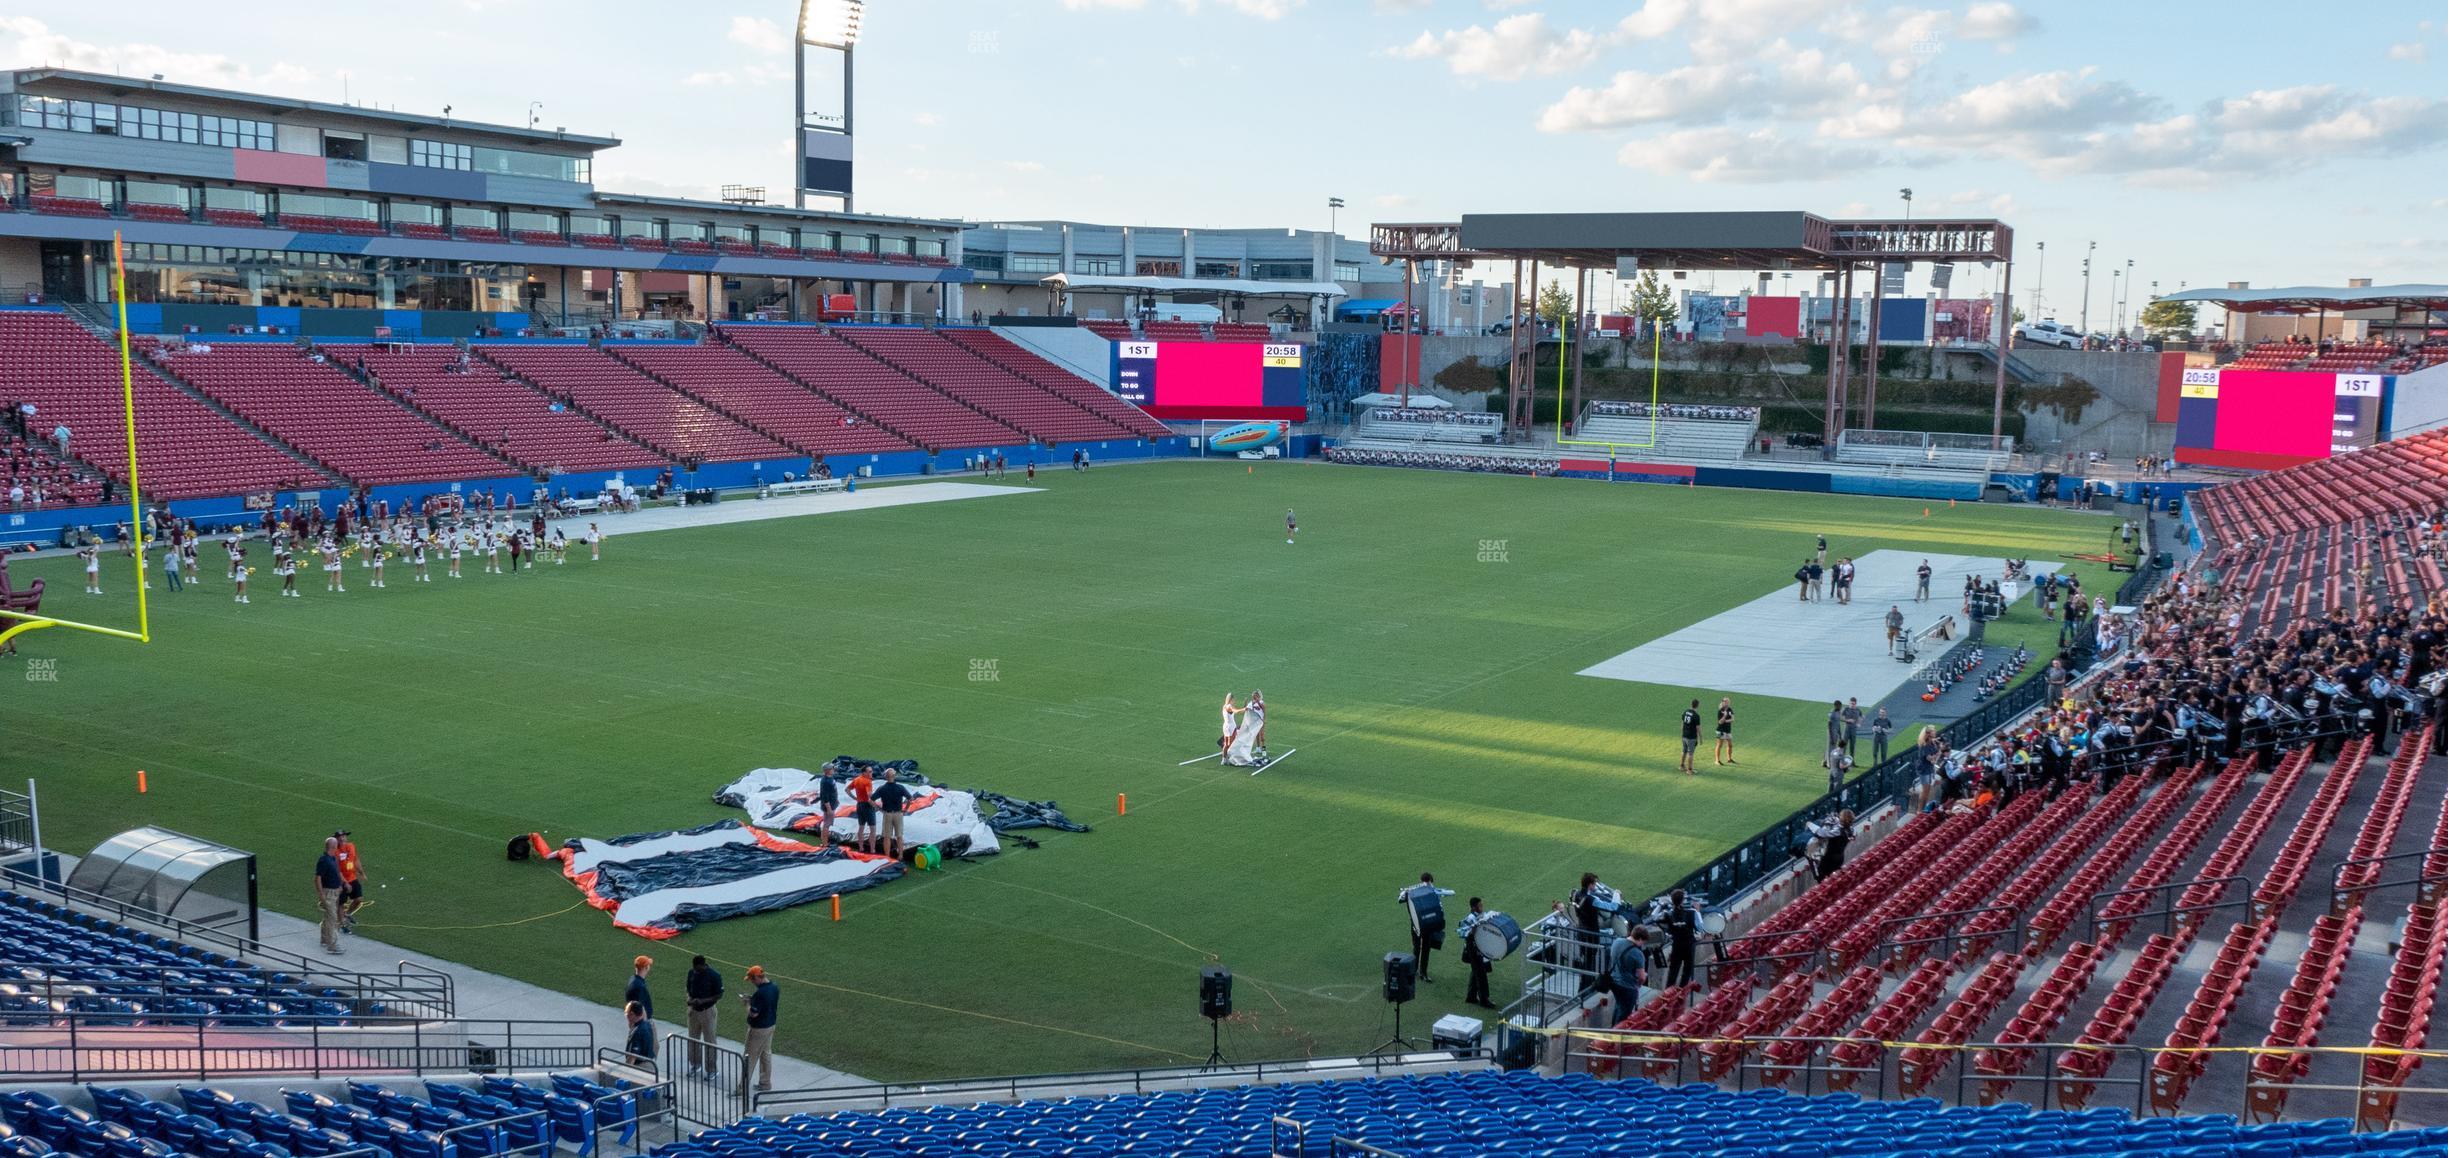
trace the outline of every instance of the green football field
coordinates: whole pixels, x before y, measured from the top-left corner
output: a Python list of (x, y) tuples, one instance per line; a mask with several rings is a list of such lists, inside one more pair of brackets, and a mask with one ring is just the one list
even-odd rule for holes
[[(1819, 793), (1820, 702), (1743, 699), (1741, 766), (1678, 775), (1674, 727), (1689, 690), (1575, 676), (1578, 669), (1782, 587), (1816, 532), (1840, 555), (1885, 548), (2051, 558), (2104, 543), (2106, 519), (2021, 507), (1782, 494), (1273, 463), (1169, 463), (1041, 475), (1038, 494), (628, 535), (613, 521), (605, 561), (506, 575), (366, 590), (353, 564), (348, 595), (276, 598), (264, 565), (251, 606), (234, 606), (212, 555), (203, 592), (155, 594), (150, 647), (57, 630), (22, 637), (26, 658), (56, 658), (55, 682), (22, 682), (5, 702), (11, 773), (41, 780), (46, 842), (79, 853), (123, 828), (155, 822), (257, 851), (267, 906), (308, 916), (312, 860), (333, 828), (355, 831), (375, 885), (367, 935), (613, 1004), (636, 951), (660, 955), (659, 990), (674, 1009), (687, 954), (768, 967), (784, 984), (782, 1051), (869, 1077), (891, 1079), (1198, 1062), (1209, 1044), (1194, 999), (1201, 964), (1229, 964), (1239, 984), (1223, 1048), (1237, 1060), (1359, 1053), (1390, 1035), (1378, 959), (1407, 945), (1393, 891), (1422, 872), (1528, 922), (1589, 871), (1637, 896), (1661, 887)], [(608, 837), (737, 817), (708, 795), (749, 768), (816, 765), (836, 754), (918, 759), (932, 779), (1056, 802), (1094, 828), (847, 896), (838, 925), (818, 906), (709, 925), (657, 947), (614, 928), (546, 864), (502, 857), (512, 833)], [(1264, 774), (1176, 762), (1213, 751), (1219, 699), (1257, 687), (1268, 698), (1270, 747), (1299, 755)], [(84, 598), (72, 559), (18, 563), (12, 575), (47, 577), (53, 614), (132, 624), (125, 560), (109, 555), (108, 597)], [(1405, 1028), (1460, 1008), (1464, 970), (1447, 954)], [(1300, 511), (1300, 543), (1283, 543), (1285, 508)]]

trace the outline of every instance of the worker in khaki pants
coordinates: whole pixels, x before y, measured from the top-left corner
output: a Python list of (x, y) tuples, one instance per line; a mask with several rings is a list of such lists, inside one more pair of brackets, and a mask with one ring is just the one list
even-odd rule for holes
[(760, 965), (751, 965), (744, 974), (752, 990), (741, 996), (747, 1011), (746, 1019), (745, 1052), (740, 1079), (740, 1095), (743, 1100), (749, 1097), (751, 1074), (756, 1074), (755, 1091), (762, 1092), (772, 1089), (772, 1039), (777, 1021), (779, 990)]
[(340, 907), (345, 885), (339, 866), (339, 837), (326, 838), (323, 852), (316, 864), (316, 891), (320, 916), (321, 945), (326, 954), (337, 955), (341, 953), (339, 938), (341, 923)]
[(710, 967), (706, 957), (697, 954), (686, 977), (688, 1047), (687, 1052), (687, 1077), (712, 1080), (714, 1051), (708, 1048), (718, 1042), (719, 1001), (724, 991), (724, 982), (721, 974)]

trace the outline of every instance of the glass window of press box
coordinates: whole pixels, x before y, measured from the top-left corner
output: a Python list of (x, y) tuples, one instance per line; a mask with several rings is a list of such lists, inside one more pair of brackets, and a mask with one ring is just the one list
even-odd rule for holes
[(115, 184), (108, 180), (72, 174), (36, 172), (27, 176), (27, 191), (29, 196), (89, 200), (112, 206), (117, 202)]
[(374, 221), (378, 215), (377, 203), (364, 199), (293, 192), (283, 192), (278, 195), (279, 212), (285, 216), (307, 216), (351, 220)]
[(194, 190), (187, 185), (130, 178), (125, 181), (123, 188), (126, 202), (130, 204), (172, 207), (184, 211), (191, 208)]
[(14, 120), (23, 127), (267, 151), (274, 149), (274, 128), (270, 122), (241, 118), (183, 113), (131, 105), (52, 98), (17, 94)]
[(481, 229), (498, 231), (501, 227), (501, 213), (494, 209), (467, 205), (452, 205), (450, 209), (450, 219), (453, 229)]
[(873, 236), (847, 233), (842, 233), (839, 238), (839, 251), (845, 253), (869, 253), (875, 250), (875, 240)]
[(510, 210), (507, 215), (508, 227), (512, 232), (560, 234), (562, 229), (559, 215), (555, 213), (525, 210)]
[(625, 216), (619, 219), (619, 233), (622, 238), (631, 238), (658, 239), (663, 236), (659, 222), (653, 218)]
[(568, 224), (568, 231), (571, 236), (609, 236), (612, 232), (612, 224), (610, 220), (601, 216), (587, 215), (571, 215)]
[(443, 207), (437, 204), (415, 202), (393, 201), (389, 207), (391, 221), (397, 224), (403, 224), (440, 227), (444, 224)]
[[(447, 310), (498, 310), (515, 308), (528, 270), (523, 265), (221, 247), (132, 243), (127, 247), (128, 291), (131, 301), (262, 306)], [(108, 268), (106, 244), (94, 243), (96, 278)], [(107, 285), (88, 286), (94, 301), (107, 298)]]

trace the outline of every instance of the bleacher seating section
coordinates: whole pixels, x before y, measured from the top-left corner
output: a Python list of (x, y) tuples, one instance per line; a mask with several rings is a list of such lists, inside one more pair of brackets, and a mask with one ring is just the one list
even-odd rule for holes
[(1128, 320), (1088, 319), (1079, 322), (1080, 327), (1114, 341), (1128, 341), (1136, 339), (1137, 335)]
[(580, 347), (491, 345), (475, 347), (480, 358), (511, 372), (673, 459), (701, 459), (708, 462), (791, 458), (794, 450), (670, 389), (643, 372), (597, 349)]
[(90, 1110), (32, 1090), (0, 1092), (0, 1157), (29, 1158), (58, 1154), (90, 1158), (263, 1158), (356, 1154), (380, 1158), (469, 1158), (505, 1154), (550, 1155), (567, 1146), (583, 1157), (596, 1152), (599, 1127), (633, 1138), (643, 1094), (626, 1085), (606, 1085), (579, 1074), (554, 1074), (545, 1087), (498, 1076), (482, 1076), (474, 1086), (426, 1080), (417, 1093), (377, 1081), (348, 1080), (343, 1099), (310, 1090), (284, 1089), (275, 1105), (247, 1100), (211, 1086), (175, 1086), (178, 1102), (156, 1101), (126, 1087), (86, 1086)]
[(953, 328), (942, 331), (948, 338), (1042, 388), (1120, 426), (1134, 436), (1154, 438), (1168, 436), (1169, 429), (1143, 411), (1102, 388), (991, 330), (974, 328)]
[(1271, 327), (1262, 323), (1239, 323), (1217, 322), (1211, 328), (1214, 340), (1222, 342), (1264, 343), (1273, 337)]
[[(62, 422), (71, 428), (70, 457), (125, 484), (126, 452), (118, 351), (64, 314), (10, 309), (0, 316), (0, 400), (36, 403), (37, 438)], [(167, 500), (330, 485), (335, 479), (246, 431), (138, 362), (133, 375), (141, 465), (147, 493)]]
[(333, 355), (371, 372), (370, 380), (394, 398), (526, 470), (553, 468), (571, 471), (618, 470), (662, 465), (664, 456), (571, 410), (554, 410), (549, 399), (490, 364), (472, 360), (463, 372), (451, 369), (460, 359), (454, 349), (427, 346), (404, 348), (333, 347)]
[(691, 346), (641, 346), (615, 349), (616, 356), (798, 449), (817, 456), (911, 450), (910, 443), (870, 423), (853, 421), (838, 407), (734, 347), (716, 345)]
[(1947, 1107), (1932, 1098), (1880, 1103), (1842, 1094), (1809, 1098), (1770, 1089), (1736, 1093), (1704, 1085), (1666, 1087), (1640, 1082), (1602, 1082), (1581, 1074), (1549, 1079), (1524, 1071), (1298, 1083), (996, 1104), (922, 1106), (742, 1121), (659, 1148), (657, 1158), (780, 1158), (804, 1154), (984, 1155), (1050, 1153), (1092, 1155), (1261, 1156), (1276, 1152), (1277, 1116), (1305, 1125), (1306, 1153), (1355, 1152), (1329, 1143), (1335, 1136), (1414, 1158), (1515, 1154), (1548, 1156), (1709, 1154), (1719, 1156), (1881, 1154), (1997, 1155), (2124, 1154), (2295, 1156), (2422, 1152), (2448, 1144), (2448, 1128), (2354, 1136), (2343, 1119), (2247, 1126), (2228, 1115), (2135, 1119), (2123, 1110), (2037, 1111), (2027, 1106)]
[(354, 1010), (342, 992), (313, 986), (294, 977), (14, 892), (0, 892), (0, 1025), (39, 1029), (67, 1012), (82, 1015), (89, 1024), (148, 1025), (205, 1023), (232, 1026), (273, 1026), (344, 1023), (354, 1015), (374, 1016), (384, 1012), (380, 1005)]
[(60, 459), (52, 445), (42, 439), (48, 428), (34, 430), (34, 439), (21, 438), (12, 431), (0, 430), (0, 500), (19, 487), (26, 493), (22, 500), (7, 504), (20, 510), (41, 506), (89, 505), (101, 499), (101, 477)]
[(1172, 321), (1147, 321), (1141, 327), (1145, 339), (1157, 341), (1206, 341), (1205, 329), (1199, 323)]
[(1027, 437), (881, 361), (834, 333), (807, 326), (718, 326), (720, 337), (838, 404), (927, 449), (1022, 445)]
[(2448, 589), (2448, 577), (2437, 559), (2414, 552), (2407, 532), (2415, 521), (2448, 506), (2448, 430), (2429, 432), (2195, 492), (2188, 499), (2192, 516), (2211, 548), (2213, 564), (2244, 593), (2248, 625), (2258, 625), (2278, 617), (2311, 614), (2348, 602), (2360, 577), (2375, 575), (2400, 604)]
[(354, 378), (328, 357), (319, 363), (306, 351), (289, 344), (221, 343), (200, 354), (176, 344), (146, 343), (155, 365), (354, 483), (369, 485), (509, 476), (518, 473), (510, 464), (468, 444), (456, 434), (420, 416)]
[(992, 414), (1043, 444), (1133, 438), (1133, 431), (1043, 389), (1007, 368), (981, 356), (939, 332), (899, 327), (844, 327), (834, 331), (872, 355), (976, 409)]
[(1720, 464), (1739, 461), (1757, 441), (1758, 418), (1755, 411), (1730, 419), (1606, 415), (1593, 411), (1585, 415), (1574, 438), (1619, 442), (1617, 457), (1675, 463)]

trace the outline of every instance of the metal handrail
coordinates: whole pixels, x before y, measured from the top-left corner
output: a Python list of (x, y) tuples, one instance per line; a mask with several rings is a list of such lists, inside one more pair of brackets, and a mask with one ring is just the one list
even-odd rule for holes
[(2133, 926), (2150, 917), (2164, 917), (2162, 932), (2174, 936), (2181, 916), (2197, 913), (2206, 914), (2230, 907), (2247, 907), (2251, 902), (2249, 895), (2240, 893), (2233, 898), (2192, 905), (2173, 903), (2128, 914), (2111, 916), (2105, 912), (2115, 898), (2132, 895), (2180, 894), (2197, 886), (2213, 884), (2221, 885), (2220, 896), (2226, 895), (2225, 886), (2247, 882), (2250, 878), (2239, 875), (2204, 877), (2140, 887), (2124, 888), (2094, 893), (2089, 903), (2087, 941), (2098, 942), (2102, 925), (2121, 923)]
[(950, 1097), (974, 1097), (979, 1100), (1027, 1100), (1031, 1091), (1076, 1087), (1127, 1087), (1133, 1094), (1182, 1085), (1228, 1085), (1341, 1076), (1376, 1076), (1417, 1064), (1422, 1054), (1458, 1061), (1492, 1060), (1486, 1050), (1447, 1049), (1333, 1059), (1293, 1058), (1212, 1066), (1188, 1066), (967, 1078), (950, 1081), (860, 1084), (765, 1091), (756, 1095), (755, 1112), (767, 1116), (796, 1112), (825, 1112), (821, 1107), (856, 1103), (889, 1106), (900, 1103), (941, 1101)]
[[(72, 1011), (34, 1014), (33, 1030), (50, 1030), (50, 1041), (33, 1041), (21, 1022), (0, 1045), (0, 1078), (81, 1082), (91, 1079), (192, 1078), (201, 1081), (249, 1075), (310, 1075), (317, 1078), (348, 1074), (567, 1070), (586, 1067), (594, 1056), (594, 1028), (591, 1022), (494, 1019), (359, 1018), (343, 1026), (316, 1021), (246, 1025), (218, 1015), (100, 1014)], [(13, 1022), (11, 1015), (0, 1015), (0, 1025)]]
[[(2448, 879), (2448, 874), (2423, 873), (2417, 876), (2387, 881), (2375, 880), (2367, 884), (2350, 886), (2343, 882), (2348, 869), (2365, 865), (2385, 865), (2396, 861), (2448, 855), (2448, 845), (2387, 855), (2355, 858), (2339, 861), (2331, 866), (2332, 912), (2342, 911), (2347, 905), (2349, 898), (2384, 889), (2410, 885), (2429, 886)], [(2426, 888), (2423, 895), (2426, 900), (2437, 890)]]

